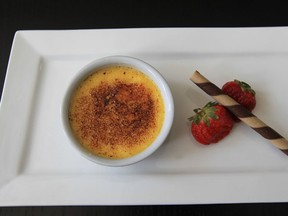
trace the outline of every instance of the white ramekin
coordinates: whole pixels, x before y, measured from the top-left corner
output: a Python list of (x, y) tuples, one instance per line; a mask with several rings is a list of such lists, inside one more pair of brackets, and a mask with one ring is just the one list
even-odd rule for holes
[[(154, 68), (150, 65), (143, 61), (132, 57), (124, 56), (110, 56), (99, 59), (93, 61), (87, 65), (82, 68), (77, 74), (69, 85), (63, 101), (61, 112), (62, 112), (62, 117), (64, 129), (66, 133), (70, 140), (70, 143), (86, 158), (98, 164), (109, 166), (123, 166), (132, 164), (140, 161), (144, 159), (150, 155), (158, 149), (162, 145), (169, 133), (172, 126), (174, 115), (174, 104), (172, 95), (169, 87), (166, 81), (160, 73)], [(96, 70), (96, 69), (115, 64), (118, 65), (124, 65), (132, 67), (141, 71), (153, 80), (160, 90), (164, 101), (165, 109), (165, 115), (164, 119), (163, 126), (158, 136), (152, 144), (143, 151), (136, 155), (128, 158), (122, 159), (110, 159), (101, 157), (93, 154), (84, 149), (78, 142), (75, 138), (73, 133), (71, 130), (68, 117), (68, 110), (70, 102), (70, 98), (72, 94), (75, 89), (83, 79)]]

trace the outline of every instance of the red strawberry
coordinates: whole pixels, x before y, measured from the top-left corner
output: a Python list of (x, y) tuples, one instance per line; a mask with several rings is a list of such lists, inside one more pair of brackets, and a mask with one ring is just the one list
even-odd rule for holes
[(242, 81), (236, 80), (232, 81), (231, 81), (224, 84), (222, 88), (222, 91), (231, 97), (246, 108), (247, 110), (251, 111), (255, 108), (256, 104), (255, 92), (251, 87), (250, 85)]
[(192, 121), (191, 130), (192, 134), (197, 141), (205, 145), (208, 145), (212, 143), (216, 143), (228, 135), (233, 127), (234, 122), (230, 113), (225, 107), (215, 102), (209, 102), (202, 108), (194, 109), (195, 115), (188, 119)]

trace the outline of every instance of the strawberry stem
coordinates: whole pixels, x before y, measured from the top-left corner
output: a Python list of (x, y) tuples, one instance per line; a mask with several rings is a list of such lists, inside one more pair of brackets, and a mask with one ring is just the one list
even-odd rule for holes
[(209, 126), (210, 126), (210, 119), (217, 119), (218, 117), (215, 113), (217, 109), (217, 108), (214, 107), (219, 104), (216, 102), (209, 102), (202, 108), (197, 108), (193, 110), (196, 114), (188, 119), (189, 121), (193, 121), (194, 123), (198, 125), (201, 121), (202, 119), (206, 125)]
[(247, 91), (252, 93), (254, 96), (256, 93), (251, 87), (249, 84), (243, 81), (240, 81), (236, 79), (234, 81), (240, 86), (243, 91)]

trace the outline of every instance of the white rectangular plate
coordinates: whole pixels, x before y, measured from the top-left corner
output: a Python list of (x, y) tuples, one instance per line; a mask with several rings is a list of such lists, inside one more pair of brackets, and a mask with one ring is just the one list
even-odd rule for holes
[[(272, 202), (288, 202), (288, 157), (251, 129), (242, 123), (236, 124), (229, 136), (217, 144), (206, 146), (198, 144), (190, 133), (190, 124), (187, 120), (193, 113), (193, 109), (202, 106), (212, 99), (188, 79), (196, 69), (220, 87), (227, 81), (238, 79), (250, 83), (256, 92), (257, 102), (254, 114), (284, 136), (288, 137), (287, 131), (288, 113), (287, 87), (288, 73), (288, 28), (281, 28), (178, 28), (144, 29), (86, 30), (51, 31), (21, 31), (16, 33), (12, 49), (1, 102), (0, 119), (0, 206), (29, 205), (111, 205), (164, 204), (227, 203)], [(175, 119), (170, 136), (158, 151), (143, 161), (127, 167), (114, 168), (97, 165), (83, 158), (70, 146), (69, 141), (62, 127), (60, 109), (64, 94), (70, 81), (81, 67), (95, 59), (111, 55), (127, 55), (142, 59), (157, 68), (169, 83), (175, 102)]]

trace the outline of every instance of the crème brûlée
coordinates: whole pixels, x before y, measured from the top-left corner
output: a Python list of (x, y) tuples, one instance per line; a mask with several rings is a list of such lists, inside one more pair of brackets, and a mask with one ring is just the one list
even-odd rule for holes
[(140, 71), (131, 67), (120, 65), (115, 65), (102, 68), (97, 70), (80, 83), (73, 93), (69, 107), (69, 120), (71, 128), (78, 142), (88, 151), (94, 154), (105, 158), (120, 159), (131, 157), (145, 150), (157, 137), (160, 132), (163, 125), (165, 112), (164, 102), (159, 89), (153, 81), (146, 75)]

